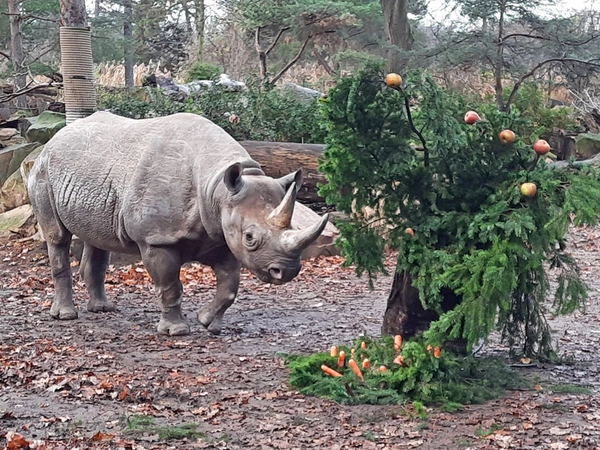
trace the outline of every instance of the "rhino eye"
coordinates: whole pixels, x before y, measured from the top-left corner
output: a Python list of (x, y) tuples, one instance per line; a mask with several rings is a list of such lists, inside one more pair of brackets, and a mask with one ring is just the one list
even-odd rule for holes
[(252, 232), (248, 231), (247, 231), (245, 232), (244, 233), (244, 245), (250, 250), (255, 250), (259, 245), (259, 240)]

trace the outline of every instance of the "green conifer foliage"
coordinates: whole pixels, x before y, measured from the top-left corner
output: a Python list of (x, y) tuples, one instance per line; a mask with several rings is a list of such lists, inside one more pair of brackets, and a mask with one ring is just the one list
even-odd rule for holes
[[(349, 264), (356, 264), (359, 274), (367, 272), (371, 280), (384, 269), (384, 248), (388, 246), (398, 250), (397, 271), (409, 273), (425, 307), (442, 313), (426, 333), (428, 338), (441, 342), (446, 339), (465, 338), (469, 346), (499, 329), (508, 343), (528, 356), (548, 357), (554, 352), (545, 313), (567, 314), (583, 306), (586, 290), (577, 265), (564, 245), (569, 224), (596, 224), (600, 208), (600, 179), (597, 170), (588, 166), (571, 166), (565, 170), (556, 169), (537, 156), (532, 147), (534, 125), (514, 108), (507, 112), (500, 112), (491, 107), (478, 111), (483, 119), (472, 125), (465, 124), (463, 116), (469, 107), (462, 98), (439, 87), (426, 72), (409, 73), (399, 90), (385, 85), (383, 72), (376, 68), (369, 68), (354, 76), (342, 79), (330, 93), (324, 111), (328, 137), (322, 168), (329, 182), (321, 190), (329, 202), (350, 215), (352, 219), (340, 225), (343, 251)], [(463, 297), (457, 308), (443, 314), (440, 308), (443, 287)], [(528, 198), (521, 193), (520, 187), (525, 181), (537, 184), (537, 195)], [(513, 144), (501, 143), (499, 132), (511, 128), (518, 136)], [(414, 236), (405, 231), (408, 226), (414, 230)], [(362, 213), (365, 207), (371, 208), (371, 214)], [(550, 279), (557, 280), (556, 288), (551, 286)]]

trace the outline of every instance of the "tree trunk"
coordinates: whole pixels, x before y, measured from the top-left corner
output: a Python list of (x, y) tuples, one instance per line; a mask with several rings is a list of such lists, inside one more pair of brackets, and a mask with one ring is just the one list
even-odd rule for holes
[[(27, 73), (24, 66), (24, 55), (22, 41), (21, 20), (19, 0), (8, 0), (8, 8), (10, 16), (11, 48), (11, 58), (13, 63), (14, 87), (15, 92), (25, 88), (27, 80), (26, 75)], [(21, 95), (15, 99), (17, 109), (23, 110), (27, 108), (27, 100), (25, 95)]]
[(324, 146), (319, 144), (305, 144), (274, 142), (250, 141), (241, 141), (240, 144), (247, 150), (251, 157), (260, 164), (267, 175), (277, 178), (288, 174), (301, 168), (304, 178), (303, 185), (297, 196), (298, 201), (306, 203), (323, 202), (324, 198), (318, 195), (318, 184), (326, 184), (326, 179), (324, 175), (318, 172), (319, 159), (322, 158)]
[(133, 69), (134, 63), (133, 40), (133, 15), (132, 0), (125, 0), (124, 5), (124, 11), (125, 15), (124, 20), (124, 26), (123, 31), (125, 48), (124, 55), (125, 82), (125, 86), (129, 88), (134, 88), (134, 76)]
[(94, 3), (94, 16), (97, 20), (99, 18), (101, 10), (101, 4), (102, 0), (95, 0)]
[[(394, 46), (406, 51), (411, 50), (414, 41), (408, 18), (408, 6), (409, 0), (381, 0), (384, 22), (384, 27), (386, 36), (389, 43)], [(397, 49), (392, 48), (389, 52), (387, 68), (389, 72), (401, 72), (407, 64), (408, 58), (401, 55)]]
[[(404, 339), (408, 339), (429, 328), (431, 322), (438, 319), (439, 315), (436, 311), (424, 309), (420, 299), (418, 290), (412, 286), (412, 281), (410, 275), (405, 272), (396, 272), (394, 276), (392, 288), (388, 298), (386, 311), (385, 312), (382, 327), (382, 334), (397, 335), (402, 335)], [(443, 289), (442, 292), (443, 299), (441, 307), (442, 311), (446, 312), (457, 306), (460, 302), (461, 298), (449, 289)], [(458, 350), (464, 350), (465, 341), (461, 340), (456, 340), (454, 347)]]
[(203, 63), (204, 59), (204, 43), (205, 21), (205, 0), (194, 0), (195, 7), (196, 13), (196, 30), (198, 46), (198, 61)]
[(85, 0), (60, 0), (61, 13), (60, 24), (61, 26), (74, 27), (79, 27), (84, 28), (88, 26), (87, 21), (87, 16), (85, 6)]

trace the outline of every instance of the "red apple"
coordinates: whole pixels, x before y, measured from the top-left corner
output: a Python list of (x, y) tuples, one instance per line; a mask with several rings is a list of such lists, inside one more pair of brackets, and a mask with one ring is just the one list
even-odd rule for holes
[(536, 184), (528, 182), (527, 183), (523, 183), (520, 188), (522, 194), (528, 197), (533, 197), (535, 196), (537, 192), (537, 188)]
[(538, 155), (543, 155), (547, 154), (550, 150), (551, 148), (549, 144), (546, 140), (540, 139), (541, 140), (537, 140), (534, 144), (533, 147), (535, 151)]
[(477, 112), (473, 111), (467, 111), (464, 117), (465, 124), (466, 123), (470, 125), (475, 123), (481, 119)]
[(515, 133), (511, 130), (507, 129), (508, 130), (503, 130), (499, 135), (499, 137), (500, 141), (504, 144), (511, 144), (515, 142), (516, 138), (516, 137)]

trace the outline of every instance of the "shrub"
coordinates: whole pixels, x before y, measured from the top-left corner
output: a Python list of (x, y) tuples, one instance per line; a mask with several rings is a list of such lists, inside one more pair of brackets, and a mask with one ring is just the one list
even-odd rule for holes
[(249, 80), (247, 90), (240, 92), (232, 92), (226, 87), (217, 85), (183, 101), (174, 100), (157, 89), (148, 87), (136, 92), (124, 91), (100, 93), (99, 104), (101, 109), (108, 109), (117, 114), (138, 119), (168, 115), (178, 112), (190, 112), (203, 115), (223, 128), (237, 140), (256, 140), (290, 142), (323, 143), (325, 132), (320, 123), (321, 119), (320, 103), (316, 100), (300, 101), (291, 93), (284, 93), (270, 86), (263, 86), (253, 80)]
[(222, 72), (221, 67), (217, 65), (212, 63), (200, 62), (196, 62), (189, 70), (187, 76), (186, 81), (189, 82), (196, 80), (210, 80), (215, 78), (219, 76)]

